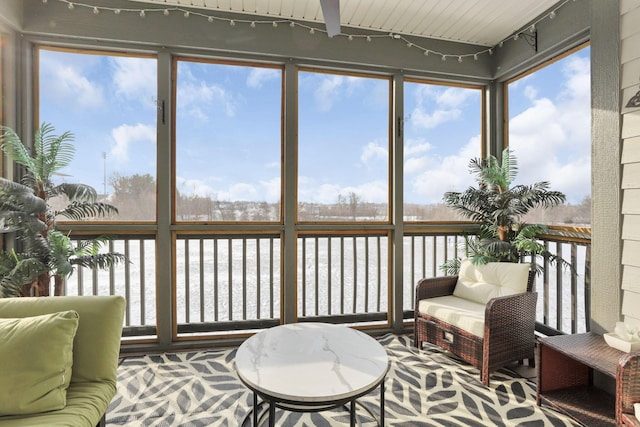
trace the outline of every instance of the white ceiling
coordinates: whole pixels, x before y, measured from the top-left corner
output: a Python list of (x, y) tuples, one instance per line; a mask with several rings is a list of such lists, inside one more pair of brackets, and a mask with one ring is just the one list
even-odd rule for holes
[[(340, 0), (340, 9), (342, 32), (348, 34), (348, 27), (448, 40), (487, 46), (494, 46), (535, 20), (545, 12), (556, 10), (570, 0)], [(212, 14), (218, 11), (255, 15), (269, 18), (324, 23), (319, 0), (129, 0), (136, 3), (150, 3), (167, 7), (194, 8), (203, 9)]]

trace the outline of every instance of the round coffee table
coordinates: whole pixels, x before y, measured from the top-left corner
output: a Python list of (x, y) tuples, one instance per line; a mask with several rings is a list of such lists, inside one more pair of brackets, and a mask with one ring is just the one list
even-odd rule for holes
[[(340, 325), (320, 323), (297, 323), (278, 326), (262, 331), (246, 340), (238, 349), (235, 360), (237, 373), (240, 379), (253, 393), (253, 425), (258, 426), (260, 420), (268, 413), (270, 427), (275, 425), (275, 407), (298, 412), (315, 412), (349, 405), (351, 427), (356, 425), (356, 400), (380, 386), (380, 414), (378, 418), (379, 425), (384, 426), (384, 380), (389, 368), (389, 361), (385, 349), (373, 338), (359, 331)], [(268, 412), (258, 415), (261, 404), (268, 404)], [(360, 406), (376, 419), (364, 405)], [(258, 405), (258, 395), (263, 401)]]

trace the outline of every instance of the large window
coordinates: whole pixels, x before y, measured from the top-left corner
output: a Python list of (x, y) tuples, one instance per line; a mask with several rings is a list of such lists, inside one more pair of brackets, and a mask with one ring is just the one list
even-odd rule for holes
[(152, 57), (123, 56), (104, 52), (69, 51), (40, 48), (38, 52), (39, 68), (38, 92), (39, 96), (39, 121), (54, 125), (57, 135), (67, 131), (74, 134), (75, 155), (72, 164), (57, 178), (60, 182), (87, 183), (96, 189), (100, 200), (116, 206), (120, 214), (105, 219), (115, 221), (155, 221), (156, 215), (156, 91), (157, 60)]
[(176, 221), (278, 222), (281, 216), (282, 76), (282, 68), (236, 64), (226, 64), (179, 59), (177, 63), (176, 128)]
[(591, 113), (590, 90), (590, 47), (579, 48), (544, 66), (508, 82), (508, 144), (518, 161), (518, 175), (516, 183), (528, 185), (542, 181), (549, 181), (551, 189), (563, 192), (568, 199), (565, 205), (549, 210), (540, 209), (527, 218), (528, 222), (582, 226), (590, 226), (591, 186), (591, 154), (590, 121)]
[(327, 73), (305, 70), (300, 70), (298, 76), (298, 220), (303, 221), (352, 222), (378, 222), (389, 220), (389, 127), (390, 79), (349, 74)]
[(462, 191), (474, 182), (466, 169), (470, 159), (482, 156), (482, 92), (480, 88), (458, 87), (433, 84), (417, 81), (406, 81), (404, 85), (404, 109), (405, 113), (404, 136), (404, 221), (439, 221), (455, 219), (457, 215), (444, 205), (441, 200), (446, 191)]

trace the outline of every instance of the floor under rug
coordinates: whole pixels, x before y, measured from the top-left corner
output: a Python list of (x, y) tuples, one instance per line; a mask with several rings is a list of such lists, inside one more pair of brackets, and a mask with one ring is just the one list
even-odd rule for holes
[[(386, 380), (385, 407), (385, 425), (401, 427), (440, 426), (576, 426), (570, 419), (546, 407), (538, 407), (535, 402), (535, 384), (508, 369), (502, 369), (492, 374), (490, 389), (480, 383), (478, 370), (434, 346), (427, 345), (420, 353), (414, 346), (410, 337), (388, 334), (377, 339), (386, 348), (391, 364)], [(250, 420), (244, 420), (252, 406), (252, 393), (239, 381), (234, 368), (235, 349), (227, 349), (125, 358), (118, 370), (118, 389), (106, 415), (107, 426), (213, 426), (250, 427)], [(276, 425), (280, 427), (329, 427), (349, 425), (348, 412), (344, 408), (315, 413), (298, 413), (276, 410)], [(374, 414), (379, 414), (380, 390), (376, 390), (357, 400)], [(377, 422), (360, 407), (358, 417), (363, 427), (376, 426)]]

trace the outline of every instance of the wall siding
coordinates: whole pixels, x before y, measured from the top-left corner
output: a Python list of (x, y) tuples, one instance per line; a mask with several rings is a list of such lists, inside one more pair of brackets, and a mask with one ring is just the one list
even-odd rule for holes
[(622, 265), (622, 306), (621, 313), (626, 323), (640, 325), (640, 255), (640, 196), (640, 107), (626, 107), (627, 102), (640, 91), (640, 2), (621, 1), (620, 35), (621, 91), (622, 135), (623, 152), (621, 157), (622, 175), (623, 203), (622, 207), (623, 223), (622, 236), (623, 242)]

